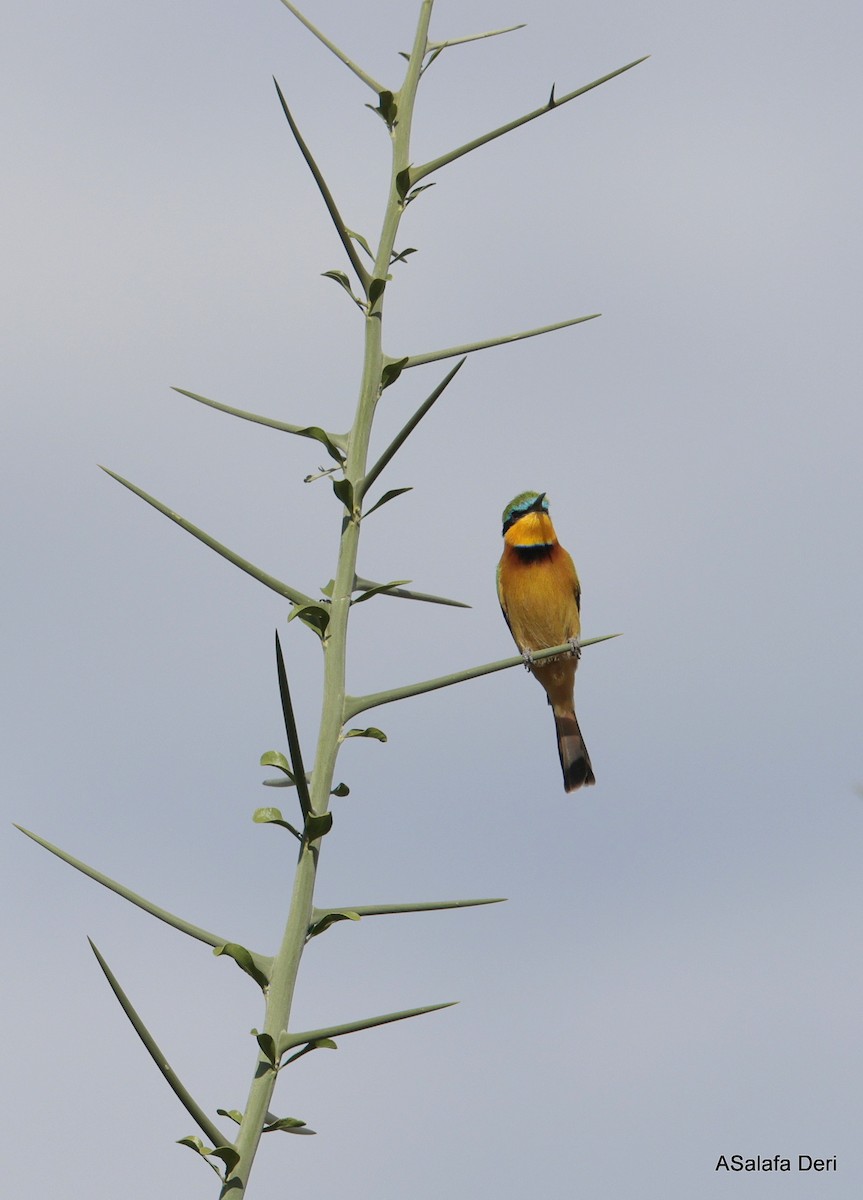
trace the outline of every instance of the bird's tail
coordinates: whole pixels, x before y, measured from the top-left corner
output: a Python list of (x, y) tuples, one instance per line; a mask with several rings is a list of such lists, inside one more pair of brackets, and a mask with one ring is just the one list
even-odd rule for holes
[(571, 792), (581, 787), (595, 784), (595, 778), (588, 753), (574, 711), (555, 711), (554, 716), (557, 734), (559, 754), (563, 773), (565, 792)]

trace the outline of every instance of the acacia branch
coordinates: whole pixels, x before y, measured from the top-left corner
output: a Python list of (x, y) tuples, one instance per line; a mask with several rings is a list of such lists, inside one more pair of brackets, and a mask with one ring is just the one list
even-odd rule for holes
[[(24, 827), (16, 825), (19, 831), (50, 852), (91, 879), (112, 891), (149, 914), (184, 933), (215, 948), (226, 943), (230, 940), (195, 925), (165, 910), (94, 868), (76, 858)], [(262, 955), (252, 954), (253, 959), (264, 965), (267, 961)]]
[(263, 570), (217, 541), (202, 530), (132, 483), (106, 467), (100, 466), (102, 470), (211, 549), (236, 566), (274, 591), (298, 605), (308, 605), (316, 603), (311, 597), (270, 575)]
[(378, 94), (384, 90), (383, 86), (361, 68), (342, 50), (310, 22), (290, 0), (281, 0), (285, 7), (319, 40), (341, 61), (370, 88)]
[(443, 1003), (390, 1013), (314, 1030), (284, 1035), (279, 1043), (278, 1052), (282, 1054), (299, 1045), (337, 1037), (426, 1014), (453, 1006), (459, 1002), (445, 1002)]
[(405, 424), (367, 473), (361, 485), (360, 496), (362, 498), (378, 477), (446, 388), (464, 364), (465, 358), (463, 357), (438, 385)]
[(481, 341), (410, 356), (402, 363), (402, 370), (458, 355), (466, 355), (473, 352), (537, 336), (598, 318), (601, 314), (595, 313), (551, 324), (531, 330), (499, 336)]
[(228, 405), (179, 387), (172, 387), (175, 392), (211, 408), (242, 419), (296, 435), (314, 439), (324, 444), (337, 461), (342, 461), (347, 447), (347, 435), (331, 433), (316, 426), (302, 426), (257, 414)]
[(557, 99), (553, 89), (549, 100), (542, 106), (462, 145), (420, 166), (410, 168), (409, 184), (412, 188), (418, 181), (485, 144), (561, 106), (640, 64), (650, 56), (646, 55)]
[(274, 82), (283, 111), (296, 142), (314, 178), (343, 246), (366, 295), (372, 278), (361, 261), (332, 195), (320, 170), (304, 140), (286, 102), (278, 83), (274, 78)]
[(213, 1143), (215, 1147), (234, 1149), (233, 1145), (210, 1119), (183, 1084), (143, 1022), (92, 940), (88, 939), (99, 964), (124, 1012), (162, 1075), (186, 1110), (202, 1131)]
[[(375, 707), (453, 685), (499, 671), (526, 664), (525, 656), (519, 655), (428, 680), (358, 697), (346, 696), (345, 701), (344, 720), (348, 721), (360, 713)], [(551, 657), (570, 655), (574, 653), (572, 644), (567, 642), (558, 646), (532, 652), (531, 661), (540, 662)], [(579, 648), (584, 647), (617, 637), (622, 635), (612, 634), (579, 641)]]
[(447, 39), (441, 42), (429, 41), (428, 46), (428, 51), (440, 51), (447, 48), (493, 37), (520, 30), (526, 27), (525, 22), (513, 26), (484, 32), (479, 34), (469, 35)]

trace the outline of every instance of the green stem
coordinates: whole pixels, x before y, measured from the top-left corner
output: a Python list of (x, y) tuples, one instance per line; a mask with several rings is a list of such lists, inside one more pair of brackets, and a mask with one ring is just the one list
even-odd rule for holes
[[(329, 608), (330, 618), (324, 641), (324, 680), (322, 710), (310, 789), (312, 811), (322, 815), (328, 808), (345, 711), (346, 653), (351, 596), (354, 589), (360, 529), (360, 511), (344, 509), (337, 567)], [(263, 1031), (278, 1044), (287, 1033), (298, 969), (314, 910), (313, 902), (320, 841), (303, 840), (299, 854), (289, 912), (282, 942), (273, 964)], [(402, 210), (396, 177), (408, 167), (413, 109), (427, 43), (433, 0), (423, 0), (404, 83), (396, 98), (399, 118), (392, 132), (393, 143), (390, 187), (373, 273), (375, 279), (386, 279)], [(382, 346), (383, 287), (370, 306), (365, 321), (364, 358), (356, 415), (348, 440), (344, 472), (358, 496), (367, 468), (369, 440), (385, 362)], [(242, 1200), (265, 1122), (277, 1076), (260, 1052), (236, 1146), (240, 1159), (222, 1191), (224, 1200)]]

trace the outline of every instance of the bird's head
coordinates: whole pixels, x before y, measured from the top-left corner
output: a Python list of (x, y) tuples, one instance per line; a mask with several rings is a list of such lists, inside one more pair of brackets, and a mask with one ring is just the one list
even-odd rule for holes
[(549, 506), (546, 494), (529, 491), (518, 495), (504, 508), (502, 534), (509, 545), (533, 545), (550, 544), (556, 540), (553, 526), (549, 514)]

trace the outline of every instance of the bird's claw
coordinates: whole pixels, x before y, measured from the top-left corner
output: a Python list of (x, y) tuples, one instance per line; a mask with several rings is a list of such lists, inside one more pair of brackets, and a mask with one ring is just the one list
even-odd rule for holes
[(575, 658), (578, 659), (581, 657), (581, 648), (579, 640), (576, 636), (568, 639), (568, 643)]
[(530, 649), (522, 649), (522, 656), (525, 668), (529, 670), (536, 660), (533, 651)]

